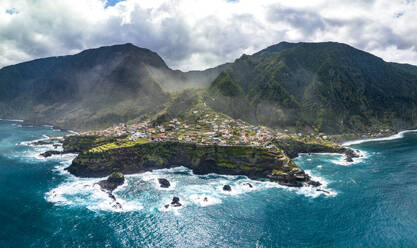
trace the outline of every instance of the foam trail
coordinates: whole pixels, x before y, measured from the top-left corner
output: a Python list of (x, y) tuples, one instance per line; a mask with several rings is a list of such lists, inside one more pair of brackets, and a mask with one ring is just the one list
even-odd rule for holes
[[(37, 142), (41, 141), (45, 141), (50, 139), (50, 137), (46, 135), (42, 135), (43, 138), (27, 141), (23, 141), (18, 143), (17, 145), (33, 146), (35, 146), (31, 144)], [(40, 144), (39, 146), (41, 146)]]
[[(118, 196), (117, 191), (113, 194), (116, 199), (116, 201), (110, 198), (107, 192), (103, 191), (97, 183), (106, 178), (83, 179), (70, 176), (70, 178), (65, 182), (59, 185), (46, 193), (45, 198), (48, 201), (60, 206), (72, 205), (83, 206), (93, 211), (112, 211), (119, 212), (138, 211), (144, 208), (137, 200), (131, 200), (123, 199)], [(121, 208), (115, 206), (118, 202), (121, 206)]]
[(217, 204), (221, 204), (222, 203), (221, 199), (217, 198), (214, 197), (208, 194), (192, 194), (191, 196), (190, 194), (189, 200), (193, 202), (195, 204), (204, 207)]
[(0, 121), (4, 121), (15, 122), (24, 122), (24, 120), (16, 119), (0, 119)]
[(363, 143), (370, 142), (385, 141), (389, 140), (393, 140), (403, 138), (405, 133), (416, 132), (417, 132), (417, 130), (404, 130), (406, 131), (402, 131), (394, 135), (386, 137), (376, 138), (365, 139), (349, 141), (343, 143), (342, 145), (345, 146), (349, 146)]
[[(116, 189), (112, 194), (116, 197), (116, 201), (112, 200), (96, 183), (104, 178), (87, 179), (74, 177), (64, 170), (71, 162), (71, 158), (66, 161), (62, 161), (56, 169), (60, 174), (67, 177), (66, 181), (48, 192), (45, 196), (45, 199), (58, 205), (69, 206), (80, 206), (85, 207), (93, 211), (137, 211), (141, 210), (145, 207), (151, 211), (155, 210), (160, 211), (169, 211), (176, 215), (180, 214), (182, 209), (192, 206), (203, 207), (207, 207), (218, 204), (222, 204), (224, 199), (232, 197), (238, 197), (244, 194), (274, 188), (291, 191), (305, 196), (314, 198), (321, 195), (326, 196), (334, 196), (338, 194), (327, 188), (328, 183), (322, 178), (310, 174), (315, 181), (319, 181), (322, 185), (317, 188), (306, 186), (299, 188), (286, 187), (273, 182), (265, 182), (252, 180), (243, 176), (226, 176), (214, 174), (206, 175), (202, 176), (193, 174), (190, 169), (183, 167), (157, 170), (140, 174), (126, 175), (126, 179), (124, 184)], [(171, 184), (170, 189), (162, 189), (159, 185), (157, 178), (166, 178)], [(182, 206), (178, 207), (170, 206), (173, 196), (179, 196)], [(231, 185), (232, 191), (226, 191), (223, 190), (223, 185)], [(122, 209), (115, 207), (116, 202), (120, 204)], [(164, 205), (168, 205), (167, 209)]]

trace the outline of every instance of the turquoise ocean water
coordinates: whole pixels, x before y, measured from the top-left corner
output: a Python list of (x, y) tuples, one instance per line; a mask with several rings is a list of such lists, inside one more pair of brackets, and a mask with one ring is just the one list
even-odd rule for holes
[[(417, 133), (406, 133), (390, 139), (351, 145), (356, 149), (360, 149), (365, 156), (350, 164), (344, 164), (341, 156), (328, 154), (302, 155), (296, 159), (296, 163), (323, 183), (322, 189), (329, 191), (328, 195), (311, 188), (291, 189), (271, 183), (254, 182), (244, 177), (211, 175), (197, 177), (184, 167), (128, 176), (125, 184), (116, 190), (115, 195), (123, 210), (113, 209), (111, 199), (94, 184), (101, 179), (78, 179), (62, 170), (69, 165), (74, 155), (55, 156), (44, 160), (38, 154), (52, 147), (28, 146), (26, 142), (52, 136), (61, 136), (66, 133), (47, 127), (22, 127), (19, 122), (0, 121), (0, 247), (417, 247)], [(183, 208), (166, 210), (163, 206), (171, 200), (173, 196), (178, 196), (183, 204)], [(160, 189), (157, 182), (158, 177), (165, 177), (175, 185), (169, 190)], [(232, 185), (231, 193), (225, 193), (221, 189), (224, 184)], [(247, 182), (253, 184), (253, 188), (247, 187)]]

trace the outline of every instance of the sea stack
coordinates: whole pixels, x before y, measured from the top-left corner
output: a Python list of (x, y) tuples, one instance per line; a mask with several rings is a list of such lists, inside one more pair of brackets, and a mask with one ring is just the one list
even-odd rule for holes
[(123, 173), (118, 172), (114, 172), (105, 180), (103, 180), (97, 183), (101, 186), (101, 188), (110, 192), (111, 192), (124, 183), (125, 179)]
[(231, 186), (229, 185), (224, 185), (223, 188), (224, 191), (231, 191)]
[(160, 185), (161, 188), (168, 188), (170, 187), (170, 183), (167, 179), (163, 178), (159, 178), (158, 181)]

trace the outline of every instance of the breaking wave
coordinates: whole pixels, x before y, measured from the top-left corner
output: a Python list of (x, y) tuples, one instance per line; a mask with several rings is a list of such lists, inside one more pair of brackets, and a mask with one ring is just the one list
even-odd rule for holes
[(391, 136), (378, 138), (362, 139), (350, 141), (345, 142), (341, 145), (345, 146), (349, 146), (364, 143), (369, 142), (386, 141), (391, 140), (400, 139), (404, 137), (404, 134), (412, 132), (417, 132), (417, 130), (404, 130), (406, 131), (402, 131), (396, 134)]

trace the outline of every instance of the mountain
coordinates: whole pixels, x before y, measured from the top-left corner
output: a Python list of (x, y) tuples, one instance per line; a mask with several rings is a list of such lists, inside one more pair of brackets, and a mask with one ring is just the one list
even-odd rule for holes
[(250, 55), (244, 55), (226, 67), (210, 85), (206, 98), (207, 103), (215, 109), (237, 118), (260, 124), (296, 130), (307, 130), (328, 132), (333, 133), (345, 131), (363, 131), (373, 129), (414, 127), (416, 123), (417, 91), (417, 67), (386, 62), (378, 57), (345, 44), (332, 42), (316, 43), (294, 43), (282, 42)]
[(147, 49), (137, 47), (131, 44), (125, 44), (86, 50), (75, 55), (40, 59), (2, 68), (0, 72), (0, 118), (24, 119), (29, 122), (39, 124), (51, 124), (65, 128), (79, 130), (106, 127), (114, 123), (124, 122), (160, 111), (169, 100), (170, 96), (169, 91), (195, 87), (199, 88), (207, 86), (217, 75), (215, 71), (220, 71), (222, 67), (215, 68), (205, 71), (196, 71), (188, 73), (170, 69), (159, 55)]
[(413, 74), (417, 75), (417, 66), (412, 65), (408, 64), (404, 64), (391, 62), (390, 64), (396, 67), (409, 72)]
[(5, 67), (0, 70), (0, 118), (22, 119), (35, 124), (50, 124), (64, 128), (78, 130), (102, 128), (117, 123), (157, 116), (156, 121), (162, 121), (186, 113), (204, 94), (204, 101), (216, 111), (250, 122), (284, 129), (333, 133), (374, 130), (391, 128), (398, 129), (414, 127), (416, 123), (417, 91), (417, 66), (386, 62), (373, 55), (344, 44), (332, 42), (316, 43), (294, 43), (282, 42), (250, 55), (243, 55), (233, 62), (203, 71), (184, 72), (170, 69), (159, 55), (152, 51), (129, 44), (110, 46), (87, 50), (75, 55), (45, 58)]

